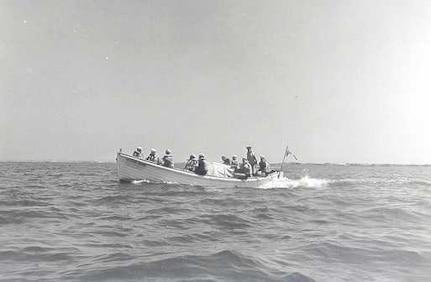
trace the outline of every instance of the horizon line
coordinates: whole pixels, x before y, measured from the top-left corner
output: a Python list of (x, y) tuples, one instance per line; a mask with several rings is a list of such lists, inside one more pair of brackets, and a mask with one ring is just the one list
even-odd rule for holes
[[(290, 161), (291, 162), (284, 162), (288, 164), (303, 165), (309, 164), (310, 165), (336, 165), (340, 166), (353, 165), (377, 165), (384, 166), (382, 165), (405, 166), (431, 166), (431, 163), (380, 163), (350, 162), (297, 162), (299, 161), (294, 162)], [(33, 163), (44, 163), (48, 162), (55, 163), (116, 163), (115, 159), (111, 161), (103, 160), (56, 160), (49, 159), (45, 160), (0, 160), (0, 163), (24, 163), (28, 162)], [(277, 163), (270, 163), (273, 165), (281, 165), (281, 161)], [(181, 164), (186, 162), (177, 162), (174, 164)]]

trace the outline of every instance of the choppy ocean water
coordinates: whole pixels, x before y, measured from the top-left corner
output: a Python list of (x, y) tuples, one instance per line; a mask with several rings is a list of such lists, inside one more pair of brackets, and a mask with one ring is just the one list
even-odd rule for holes
[(265, 189), (223, 189), (142, 183), (136, 184), (125, 184), (117, 182), (115, 164), (111, 163), (0, 163), (0, 281), (7, 281), (425, 281), (431, 281), (431, 166), (337, 165), (286, 165), (285, 173), (290, 179), (282, 179), (276, 186)]

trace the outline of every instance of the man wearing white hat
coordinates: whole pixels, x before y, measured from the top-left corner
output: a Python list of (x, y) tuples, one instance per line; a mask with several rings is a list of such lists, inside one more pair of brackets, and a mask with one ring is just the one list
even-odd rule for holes
[(158, 152), (154, 149), (151, 149), (150, 153), (147, 157), (146, 160), (157, 163), (159, 163), (159, 158), (158, 158), (156, 153)]
[(165, 155), (162, 160), (163, 161), (162, 165), (166, 167), (173, 168), (174, 166), (173, 158), (170, 150), (166, 148)]

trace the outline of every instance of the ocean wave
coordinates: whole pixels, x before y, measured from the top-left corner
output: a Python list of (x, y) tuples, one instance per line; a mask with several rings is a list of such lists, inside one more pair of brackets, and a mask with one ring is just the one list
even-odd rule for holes
[(42, 210), (34, 210), (30, 209), (24, 210), (17, 210), (11, 209), (13, 210), (0, 210), (0, 226), (6, 224), (21, 224), (25, 222), (31, 222), (37, 219), (42, 219), (63, 220), (68, 219), (68, 215), (62, 212)]
[(26, 261), (30, 262), (45, 261), (51, 262), (64, 261), (72, 261), (77, 250), (76, 248), (59, 248), (37, 246), (35, 245), (33, 246), (27, 246), (20, 249), (14, 250), (0, 251), (0, 262), (5, 260), (10, 261)]
[(370, 222), (375, 222), (381, 225), (388, 224), (392, 224), (394, 219), (406, 221), (406, 223), (422, 223), (424, 215), (413, 211), (404, 207), (390, 206), (381, 206), (377, 207), (373, 207), (359, 211), (361, 213), (361, 217), (372, 221)]
[[(206, 188), (182, 185), (118, 183), (114, 165), (96, 164), (0, 164), (4, 175), (0, 185), (0, 270), (0, 281), (243, 281), (430, 281), (431, 248), (429, 219), (431, 214), (430, 168), (401, 166), (383, 167), (316, 165), (301, 165), (286, 167), (286, 173), (291, 179), (277, 179), (274, 189), (230, 188)], [(49, 171), (54, 171), (62, 178), (55, 178)]]
[(127, 203), (130, 201), (130, 196), (126, 195), (107, 195), (109, 196), (104, 196), (93, 201), (94, 204), (97, 205), (103, 205)]
[(283, 179), (275, 181), (276, 186), (280, 186), (288, 188), (305, 187), (313, 188), (317, 188), (329, 186), (336, 187), (344, 187), (361, 185), (362, 186), (367, 186), (380, 187), (384, 186), (391, 187), (431, 187), (431, 181), (421, 180), (414, 180), (406, 179), (401, 177), (385, 178), (367, 177), (369, 178), (350, 178), (328, 179), (316, 179), (306, 176), (302, 178), (297, 180), (287, 179)]
[(339, 242), (326, 242), (322, 243), (314, 243), (304, 248), (312, 255), (326, 260), (329, 262), (347, 262), (353, 264), (363, 264), (364, 261), (373, 262), (395, 262), (405, 264), (410, 264), (412, 265), (424, 262), (426, 258), (416, 251), (400, 249), (394, 249), (388, 250), (376, 245), (372, 247), (368, 246), (346, 246)]
[[(113, 266), (109, 264), (101, 268), (111, 256), (101, 257), (101, 261), (97, 261), (98, 268), (87, 269), (84, 273), (80, 270), (68, 271), (65, 277), (71, 279), (77, 279), (85, 281), (126, 280), (139, 280), (144, 279), (170, 281), (180, 281), (184, 280), (203, 281), (273, 281), (312, 282), (316, 281), (313, 279), (296, 271), (289, 272), (285, 272), (268, 267), (255, 258), (236, 251), (228, 250), (223, 250), (212, 254), (204, 255), (198, 255), (178, 254), (174, 256), (154, 261), (136, 263), (136, 259), (128, 264)], [(120, 255), (122, 259), (125, 257)]]
[(49, 206), (52, 204), (48, 201), (37, 200), (27, 199), (23, 199), (21, 200), (0, 200), (0, 206), (8, 206), (13, 207), (11, 206), (30, 207), (44, 207)]
[(207, 224), (211, 226), (216, 226), (225, 230), (237, 230), (242, 229), (249, 228), (253, 227), (253, 222), (242, 217), (237, 215), (232, 214), (228, 213), (230, 214), (208, 214), (200, 216), (199, 219), (200, 220)]
[(422, 186), (428, 187), (431, 187), (431, 183), (430, 181), (426, 181), (412, 180), (413, 181), (409, 181), (405, 184), (411, 185)]
[(415, 185), (413, 184), (422, 185), (431, 185), (430, 183), (419, 181), (413, 181), (407, 180), (400, 178), (373, 178), (369, 177), (371, 178), (343, 178), (331, 180), (330, 183), (334, 186), (340, 186), (363, 185), (379, 186), (384, 185)]

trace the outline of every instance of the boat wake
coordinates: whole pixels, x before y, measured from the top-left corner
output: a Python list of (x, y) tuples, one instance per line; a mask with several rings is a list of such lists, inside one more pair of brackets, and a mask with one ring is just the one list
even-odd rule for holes
[(299, 187), (312, 188), (319, 188), (326, 187), (329, 183), (330, 181), (326, 179), (321, 179), (311, 178), (307, 175), (299, 179), (291, 179), (283, 177), (275, 179), (272, 183), (269, 183), (263, 187), (261, 188), (263, 189), (280, 188), (295, 188)]
[(139, 185), (143, 183), (151, 183), (150, 181), (146, 180), (134, 180), (130, 182), (132, 183), (131, 184)]
[[(307, 175), (299, 179), (291, 179), (283, 177), (277, 178), (261, 187), (261, 189), (282, 188), (295, 188), (299, 187), (312, 188), (320, 188), (325, 187), (331, 182), (326, 179), (311, 178)], [(151, 183), (151, 181), (145, 180), (133, 180), (130, 184), (139, 185)], [(177, 183), (172, 183), (166, 182), (166, 184), (179, 184)]]

